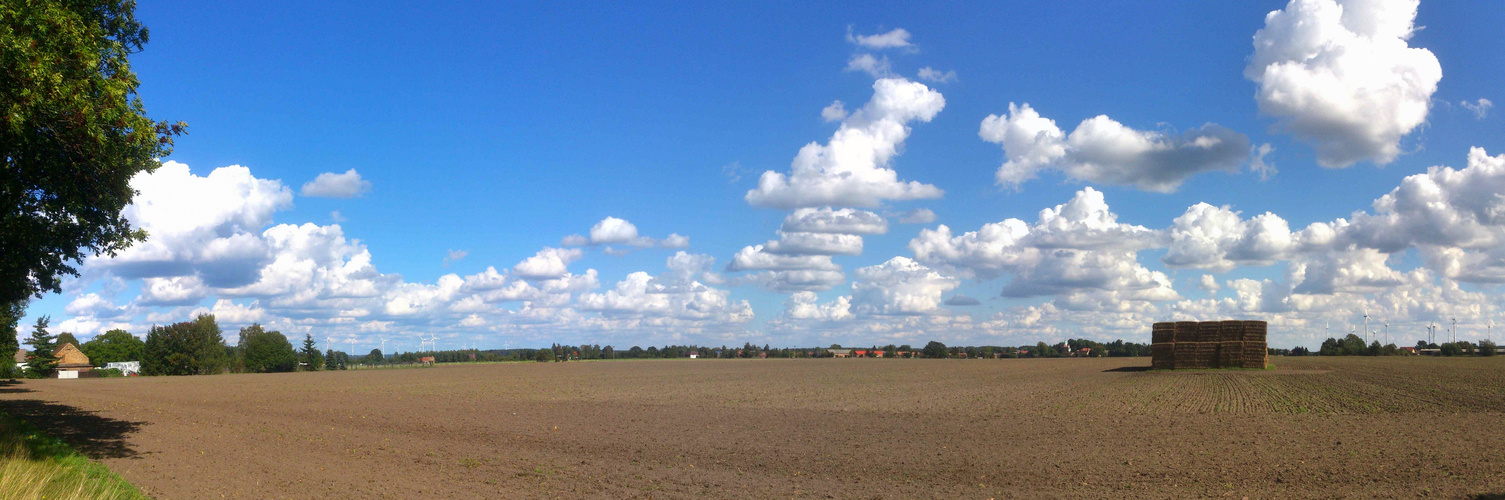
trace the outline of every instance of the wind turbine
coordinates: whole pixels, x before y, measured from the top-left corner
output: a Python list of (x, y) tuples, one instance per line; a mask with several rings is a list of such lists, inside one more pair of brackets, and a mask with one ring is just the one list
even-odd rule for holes
[(385, 348), (385, 344), (388, 340), (387, 338), (383, 337), (379, 337), (380, 341), (380, 348), (379, 348), (383, 353), (384, 356), (386, 353)]
[(1366, 334), (1365, 339), (1367, 344), (1369, 339), (1370, 333), (1368, 326), (1370, 316), (1367, 313), (1367, 309), (1366, 309), (1363, 316), (1365, 321), (1365, 328)]
[(1387, 345), (1389, 345), (1388, 330), (1388, 321), (1384, 323), (1384, 327), (1385, 341)]
[(1456, 343), (1456, 317), (1451, 318), (1452, 324), (1450, 331), (1451, 341)]

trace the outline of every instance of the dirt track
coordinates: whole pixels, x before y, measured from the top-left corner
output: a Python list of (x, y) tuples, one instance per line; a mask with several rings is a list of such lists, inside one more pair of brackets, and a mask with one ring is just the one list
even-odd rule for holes
[(408, 497), (692, 497), (979, 498), (1029, 496), (1238, 497), (1460, 496), (1505, 492), (1505, 357), (1486, 359), (1275, 358), (1276, 370), (1173, 373), (1136, 371), (1149, 360), (703, 360), (444, 366), (427, 369), (163, 378), (50, 380), (0, 386), (0, 411), (19, 415), (70, 440), (154, 496), (162, 498)]

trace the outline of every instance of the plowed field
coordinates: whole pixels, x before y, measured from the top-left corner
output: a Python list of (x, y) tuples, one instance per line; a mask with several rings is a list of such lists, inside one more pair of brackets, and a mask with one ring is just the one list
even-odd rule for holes
[(1275, 358), (1272, 371), (1145, 372), (1149, 359), (965, 360), (688, 360), (446, 366), (424, 369), (192, 377), (29, 381), (0, 387), (0, 409), (56, 433), (158, 498), (655, 497), (981, 498), (1058, 496), (1123, 497), (1282, 497), (1469, 496), (1505, 493), (1505, 357), (1488, 358)]

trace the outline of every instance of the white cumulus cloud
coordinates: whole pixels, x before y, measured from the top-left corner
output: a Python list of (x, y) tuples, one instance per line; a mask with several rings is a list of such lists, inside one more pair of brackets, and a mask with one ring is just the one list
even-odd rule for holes
[(852, 304), (858, 314), (877, 315), (908, 315), (929, 314), (939, 312), (943, 294), (959, 286), (960, 281), (939, 273), (907, 257), (895, 257), (882, 264), (860, 268), (853, 272), (856, 278), (852, 285)]
[(603, 250), (610, 255), (625, 255), (631, 247), (640, 248), (656, 246), (673, 249), (688, 247), (689, 237), (677, 234), (672, 234), (662, 240), (640, 235), (637, 226), (624, 219), (608, 216), (591, 227), (587, 236), (575, 234), (564, 237), (561, 242), (562, 246), (617, 245), (616, 249), (608, 246)]
[(983, 140), (1001, 145), (1007, 159), (995, 174), (996, 182), (1001, 186), (1014, 188), (1035, 177), (1040, 170), (1055, 168), (1074, 180), (1121, 185), (1131, 185), (1146, 191), (1171, 192), (1192, 176), (1207, 171), (1235, 171), (1250, 153), (1250, 142), (1244, 135), (1213, 123), (1178, 134), (1136, 130), (1102, 115), (1084, 120), (1068, 136), (1050, 119), (1043, 117), (1027, 104), (1019, 105), (1011, 103), (1007, 115), (989, 115), (980, 124), (979, 135)]
[(900, 78), (883, 78), (874, 83), (874, 95), (868, 103), (845, 119), (827, 144), (809, 143), (798, 152), (789, 175), (768, 170), (760, 176), (758, 187), (745, 194), (745, 200), (756, 206), (788, 209), (822, 206), (874, 207), (887, 200), (905, 200), (939, 198), (944, 192), (933, 185), (900, 181), (897, 172), (888, 167), (911, 132), (909, 125), (912, 121), (928, 122), (944, 107), (945, 101), (941, 94), (921, 84)]
[(513, 274), (520, 277), (530, 279), (552, 279), (561, 277), (568, 274), (567, 265), (583, 257), (583, 251), (576, 249), (544, 248), (533, 256), (523, 260), (513, 267)]
[(1055, 296), (1066, 307), (1119, 309), (1133, 306), (1127, 302), (1171, 300), (1179, 297), (1165, 273), (1146, 269), (1136, 261), (1138, 250), (1160, 246), (1163, 236), (1159, 231), (1117, 222), (1117, 215), (1111, 212), (1101, 193), (1086, 187), (1067, 203), (1043, 210), (1033, 226), (1015, 218), (988, 224), (978, 230), (955, 236), (947, 225), (924, 230), (908, 244), (917, 261), (952, 271), (960, 276), (988, 279), (1006, 275), (1011, 279), (1003, 286), (1002, 295), (1012, 297)]
[(1425, 122), (1442, 72), (1438, 59), (1427, 49), (1409, 46), (1419, 0), (1291, 0), (1284, 9), (1268, 13), (1264, 27), (1253, 36), (1254, 52), (1243, 75), (1258, 84), (1256, 98), (1261, 113), (1277, 118), (1278, 127), (1313, 146), (1321, 166), (1339, 169), (1360, 161), (1388, 164), (1400, 153), (1400, 139)]

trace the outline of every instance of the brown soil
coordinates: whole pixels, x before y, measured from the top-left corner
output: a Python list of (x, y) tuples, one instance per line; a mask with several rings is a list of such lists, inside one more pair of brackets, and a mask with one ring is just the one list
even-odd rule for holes
[(1392, 358), (1274, 358), (1277, 368), (1267, 371), (1145, 372), (1149, 359), (969, 360), (701, 360), (472, 365), (366, 371), (192, 377), (29, 381), (0, 387), (0, 408), (60, 435), (156, 497), (172, 498), (651, 497), (989, 498), (994, 497), (1280, 497), (1471, 496), (1505, 491), (1505, 357), (1482, 359)]

